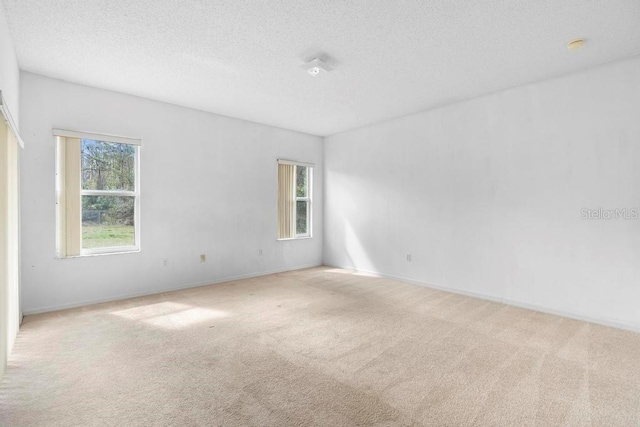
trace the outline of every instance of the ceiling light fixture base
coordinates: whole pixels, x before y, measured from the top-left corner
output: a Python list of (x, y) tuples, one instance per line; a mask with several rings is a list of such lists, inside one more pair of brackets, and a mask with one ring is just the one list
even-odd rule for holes
[(333, 69), (328, 65), (320, 58), (316, 58), (302, 65), (302, 68), (306, 70), (311, 76), (316, 77), (320, 75), (328, 72)]

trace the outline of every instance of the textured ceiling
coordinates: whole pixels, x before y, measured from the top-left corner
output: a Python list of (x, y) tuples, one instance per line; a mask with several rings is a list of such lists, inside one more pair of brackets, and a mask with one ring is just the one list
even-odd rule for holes
[[(555, 76), (640, 53), (640, 0), (397, 0), (274, 0), (2, 0), (21, 68), (35, 73), (317, 135), (327, 135), (459, 100)], [(318, 52), (329, 54), (334, 71), (314, 79), (299, 66)], [(575, 37), (585, 37), (589, 41), (581, 51), (568, 51), (565, 44)]]

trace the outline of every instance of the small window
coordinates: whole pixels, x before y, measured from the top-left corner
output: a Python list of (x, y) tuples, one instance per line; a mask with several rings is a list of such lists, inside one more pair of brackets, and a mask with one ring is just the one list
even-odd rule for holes
[(313, 164), (279, 160), (278, 165), (278, 239), (291, 239), (296, 238), (311, 237), (312, 225), (311, 219), (312, 205), (312, 176)]
[(59, 257), (69, 257), (105, 253), (113, 253), (139, 250), (139, 149), (140, 141), (134, 139), (56, 130), (54, 133), (57, 137), (56, 171), (57, 177), (57, 253)]

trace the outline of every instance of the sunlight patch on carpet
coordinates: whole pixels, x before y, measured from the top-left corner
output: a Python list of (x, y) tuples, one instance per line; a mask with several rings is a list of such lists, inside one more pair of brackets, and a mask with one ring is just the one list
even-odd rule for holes
[(169, 329), (178, 329), (187, 327), (197, 323), (230, 316), (228, 312), (206, 308), (192, 306), (184, 304), (172, 302), (163, 302), (112, 312), (111, 314), (126, 319), (140, 321), (153, 326)]

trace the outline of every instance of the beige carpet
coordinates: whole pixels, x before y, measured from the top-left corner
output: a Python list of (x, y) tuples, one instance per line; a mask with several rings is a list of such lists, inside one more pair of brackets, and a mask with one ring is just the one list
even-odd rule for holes
[(559, 425), (640, 426), (640, 335), (385, 279), (367, 277), (329, 268), (317, 268), (27, 317), (0, 389), (0, 426), (94, 425), (133, 426), (173, 425), (238, 426), (368, 425), (499, 426)]

